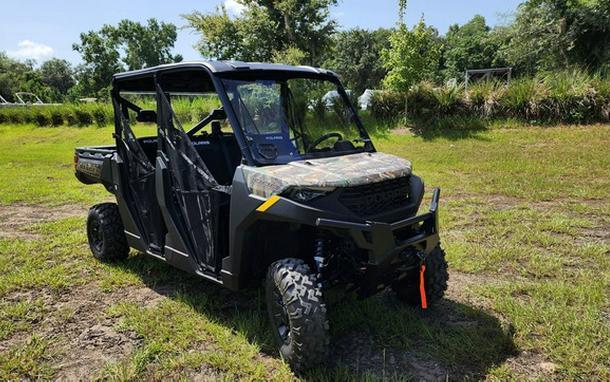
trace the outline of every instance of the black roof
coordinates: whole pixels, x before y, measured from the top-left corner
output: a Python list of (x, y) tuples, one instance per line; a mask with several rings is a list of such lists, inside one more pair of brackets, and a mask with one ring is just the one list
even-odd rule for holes
[(250, 62), (234, 61), (223, 61), (212, 60), (208, 61), (203, 61), (183, 62), (170, 64), (166, 64), (139, 70), (118, 73), (113, 76), (114, 80), (125, 80), (133, 78), (149, 76), (161, 72), (171, 70), (193, 68), (191, 69), (201, 68), (205, 68), (214, 73), (241, 73), (254, 71), (275, 72), (288, 72), (337, 77), (335, 73), (329, 70), (307, 66), (295, 66), (280, 64)]

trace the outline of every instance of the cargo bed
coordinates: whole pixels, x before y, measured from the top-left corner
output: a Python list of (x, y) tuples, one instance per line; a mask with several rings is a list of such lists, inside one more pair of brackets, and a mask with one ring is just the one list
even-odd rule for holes
[(101, 183), (106, 185), (111, 184), (112, 180), (111, 171), (111, 159), (116, 152), (116, 145), (109, 145), (107, 146), (83, 147), (75, 148), (74, 163), (76, 176), (82, 183), (89, 184)]

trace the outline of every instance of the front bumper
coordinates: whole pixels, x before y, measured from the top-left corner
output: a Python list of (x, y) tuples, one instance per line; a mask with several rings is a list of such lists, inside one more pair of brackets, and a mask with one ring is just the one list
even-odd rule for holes
[(393, 223), (371, 222), (361, 223), (343, 220), (337, 220), (322, 218), (316, 219), (316, 226), (320, 228), (346, 230), (359, 248), (369, 251), (369, 262), (374, 265), (379, 265), (386, 262), (390, 258), (400, 253), (409, 247), (416, 247), (420, 252), (429, 253), (439, 243), (438, 228), (438, 206), (440, 194), (440, 188), (434, 188), (429, 211), (423, 214), (397, 221)]
[(360, 223), (349, 221), (318, 218), (315, 225), (319, 228), (342, 231), (348, 233), (358, 247), (368, 252), (368, 263), (365, 271), (355, 286), (360, 296), (367, 296), (385, 288), (389, 284), (401, 276), (400, 265), (406, 260), (405, 256), (417, 256), (422, 260), (410, 258), (410, 263), (414, 260), (423, 261), (426, 255), (432, 251), (439, 243), (438, 216), (438, 206), (440, 194), (440, 188), (434, 188), (429, 211), (425, 213), (391, 223), (373, 222)]

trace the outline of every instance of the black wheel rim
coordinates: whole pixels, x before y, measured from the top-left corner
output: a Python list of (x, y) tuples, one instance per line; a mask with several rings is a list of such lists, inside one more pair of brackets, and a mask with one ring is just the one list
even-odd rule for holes
[(103, 237), (100, 225), (97, 219), (93, 219), (90, 223), (88, 227), (88, 237), (90, 245), (93, 250), (97, 252), (101, 252), (103, 245)]
[(288, 312), (281, 295), (277, 289), (273, 290), (273, 302), (271, 308), (274, 329), (275, 329), (278, 336), (283, 344), (286, 344), (290, 342), (290, 326)]

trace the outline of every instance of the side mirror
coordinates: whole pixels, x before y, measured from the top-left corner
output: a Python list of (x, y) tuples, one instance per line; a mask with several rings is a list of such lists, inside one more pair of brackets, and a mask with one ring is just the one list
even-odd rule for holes
[(136, 121), (140, 122), (151, 123), (156, 123), (157, 121), (157, 115), (156, 111), (152, 110), (141, 110), (137, 113), (136, 117)]

